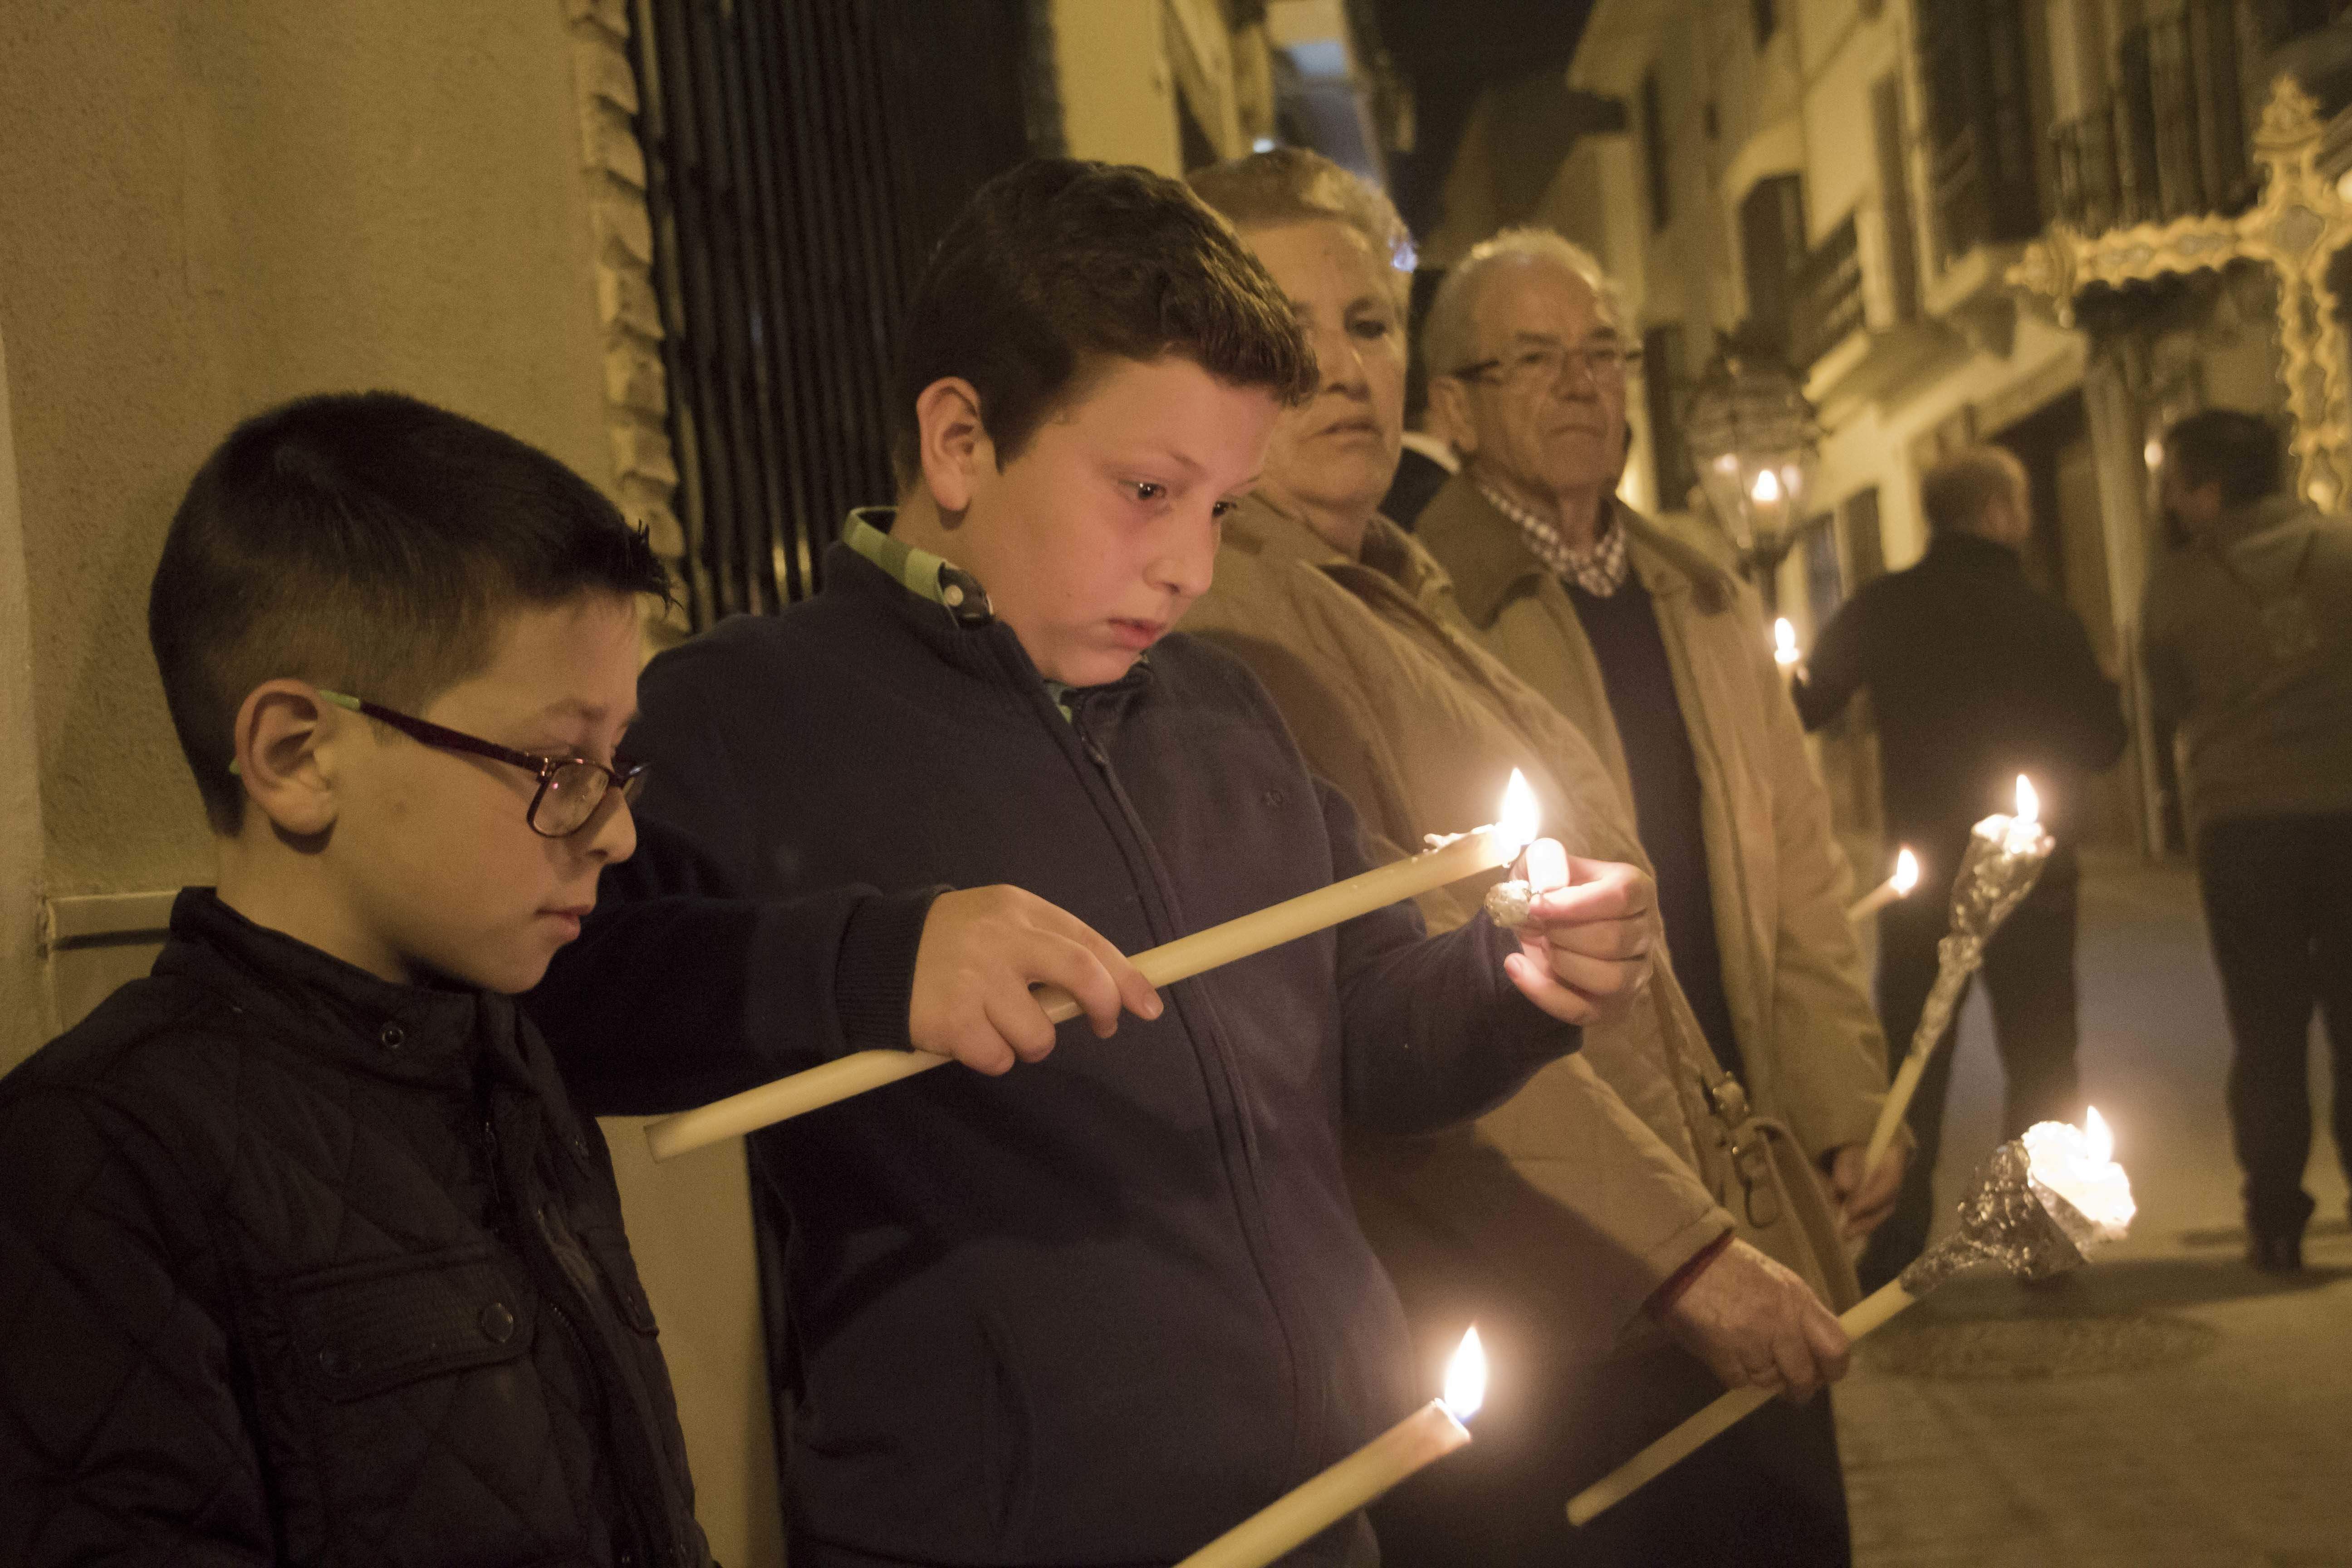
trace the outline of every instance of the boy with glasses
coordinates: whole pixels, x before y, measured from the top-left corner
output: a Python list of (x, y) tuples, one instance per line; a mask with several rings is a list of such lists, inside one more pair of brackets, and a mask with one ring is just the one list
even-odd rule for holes
[(0, 1081), (0, 1521), (11, 1563), (565, 1563), (691, 1568), (707, 1563), (670, 1388), (598, 1126), (572, 1106), (540, 1037), (506, 994), (530, 987), (594, 904), (599, 872), (632, 854), (638, 769), (616, 753), (635, 712), (640, 612), (666, 578), (646, 542), (590, 485), (522, 442), (404, 396), (311, 397), (254, 418), (233, 433), (198, 472), (171, 526), (150, 599), (150, 630), (172, 714), (217, 841), (219, 885), (182, 893), (157, 966)]

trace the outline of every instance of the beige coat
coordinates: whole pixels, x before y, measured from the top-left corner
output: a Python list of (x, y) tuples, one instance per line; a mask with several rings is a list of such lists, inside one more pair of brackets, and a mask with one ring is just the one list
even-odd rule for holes
[[(1886, 1085), (1885, 1045), (1865, 989), (1859, 947), (1843, 910), (1850, 896), (1850, 869), (1834, 839), (1827, 799), (1804, 747), (1801, 722), (1772, 657), (1756, 595), (1715, 558), (1619, 505), (1633, 568), (1653, 597), (1702, 783), (1706, 847), (1725, 987), (1752, 1099), (1761, 1113), (1784, 1121), (1811, 1157), (1869, 1138)], [(1456, 476), (1421, 517), (1418, 537), (1452, 576), (1462, 610), (1485, 647), (1592, 739), (1620, 792), (1631, 798), (1625, 757), (1595, 658), (1568, 594), (1527, 547), (1517, 526), (1492, 507), (1467, 476)]]
[[(1486, 1330), (1498, 1315), (1594, 1353), (1622, 1331), (1657, 1285), (1732, 1223), (1722, 1204), (1731, 1182), (1694, 1077), (1675, 1069), (1675, 1030), (1685, 1050), (1699, 1039), (1696, 1023), (1662, 959), (1653, 985), (1623, 1016), (1587, 1031), (1583, 1052), (1549, 1067), (1507, 1104), (1465, 1130), (1410, 1143), (1353, 1142), (1349, 1170), (1365, 1228), (1404, 1294), (1425, 1352), (1448, 1349), (1465, 1314), (1476, 1313)], [(1548, 830), (1579, 854), (1644, 864), (1624, 795), (1577, 728), (1477, 646), (1460, 619), (1446, 576), (1410, 536), (1375, 518), (1360, 563), (1340, 555), (1299, 521), (1255, 499), (1228, 522), (1212, 587), (1182, 626), (1241, 656), (1268, 686), (1313, 768), (1350, 795), (1380, 854), (1402, 855), (1428, 832), (1457, 831), (1489, 820), (1511, 767), (1525, 770), (1543, 802)], [(1453, 925), (1475, 911), (1482, 887), (1468, 885), (1423, 901), (1435, 925)]]

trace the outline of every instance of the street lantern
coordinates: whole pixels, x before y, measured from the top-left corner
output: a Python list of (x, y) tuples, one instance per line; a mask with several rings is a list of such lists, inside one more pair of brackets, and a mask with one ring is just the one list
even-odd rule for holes
[(1768, 618), (1777, 613), (1778, 574), (1782, 563), (1810, 530), (1827, 521), (1826, 514), (1810, 517), (1821, 427), (1796, 374), (1772, 356), (1748, 353), (1727, 340), (1693, 391), (1685, 418), (1685, 437), (1711, 510), (1738, 551), (1740, 565), (1759, 591)]

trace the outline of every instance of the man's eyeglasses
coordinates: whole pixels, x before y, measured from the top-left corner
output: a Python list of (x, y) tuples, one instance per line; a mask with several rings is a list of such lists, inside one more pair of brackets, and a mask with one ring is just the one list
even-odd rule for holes
[(586, 826), (615, 787), (624, 802), (634, 802), (641, 792), (646, 767), (615, 759), (617, 766), (610, 768), (585, 757), (541, 757), (488, 742), (341, 693), (320, 689), (318, 695), (326, 701), (378, 721), (428, 746), (485, 757), (529, 771), (539, 784), (526, 814), (527, 824), (536, 834), (551, 838), (567, 837)]
[(1549, 387), (1558, 384), (1571, 363), (1579, 363), (1596, 384), (1622, 381), (1630, 369), (1641, 363), (1642, 349), (1619, 342), (1601, 342), (1572, 348), (1562, 345), (1542, 345), (1467, 365), (1452, 373), (1455, 378), (1471, 382)]

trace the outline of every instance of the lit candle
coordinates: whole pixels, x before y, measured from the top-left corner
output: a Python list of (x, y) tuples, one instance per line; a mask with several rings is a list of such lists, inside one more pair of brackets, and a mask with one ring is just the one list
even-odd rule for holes
[(1899, 848), (1895, 868), (1888, 879), (1850, 907), (1848, 912), (1850, 921), (1858, 921), (1873, 915), (1892, 903), (1907, 896), (1916, 887), (1919, 878), (1919, 867), (1916, 858), (1908, 847)]
[(1938, 973), (1923, 1007), (1916, 1030), (1884, 1104), (1865, 1153), (1865, 1175), (1886, 1155), (1927, 1065), (1951, 1018), (1969, 975), (1981, 964), (1985, 947), (1997, 929), (2031, 889), (2056, 845), (2039, 822), (2039, 795), (2025, 774), (2016, 780), (2014, 815), (1993, 815), (1975, 824), (1954, 884), (1951, 930), (1938, 945)]
[(1801, 657), (1798, 649), (1796, 636), (1792, 624), (1786, 616), (1776, 618), (1774, 626), (1776, 664), (1784, 669), (1798, 665)]
[(1181, 1561), (1176, 1568), (1262, 1568), (1372, 1501), (1423, 1468), (1472, 1440), (1465, 1424), (1482, 1404), (1486, 1373), (1485, 1356), (1475, 1328), (1468, 1332), (1449, 1367), (1444, 1394), (1372, 1441)]
[[(1138, 954), (1135, 965), (1154, 987), (1163, 986), (1512, 861), (1537, 838), (1541, 812), (1533, 792), (1518, 771), (1514, 769), (1497, 823), (1442, 840), (1433, 836), (1426, 851)], [(854, 1053), (702, 1107), (651, 1122), (646, 1131), (653, 1156), (658, 1161), (802, 1114), (946, 1064), (952, 1058), (919, 1050), (876, 1049)], [(1058, 1024), (1082, 1011), (1075, 998), (1058, 987), (1038, 986), (1034, 992), (1048, 1018)]]
[[(1961, 1227), (1907, 1266), (1899, 1276), (1840, 1316), (1849, 1342), (1871, 1333), (1965, 1268), (1992, 1262), (2024, 1279), (2046, 1279), (2081, 1265), (2097, 1247), (2124, 1238), (2136, 1211), (2126, 1175), (2110, 1158), (2112, 1140), (2095, 1109), (2087, 1114), (2088, 1131), (2063, 1123), (2041, 1123), (2000, 1148), (1977, 1174), (1959, 1205)], [(1581, 1526), (1770, 1400), (1770, 1391), (1754, 1386), (1730, 1390), (1569, 1501), (1570, 1522)]]
[(2061, 1122), (2042, 1122), (2027, 1130), (2022, 1141), (2030, 1157), (2032, 1179), (2067, 1201), (2097, 1229), (2101, 1241), (2121, 1240), (2137, 1211), (2126, 1173), (2113, 1159), (2113, 1134), (2105, 1121), (2094, 1107), (2086, 1109), (2085, 1125), (2081, 1130)]

